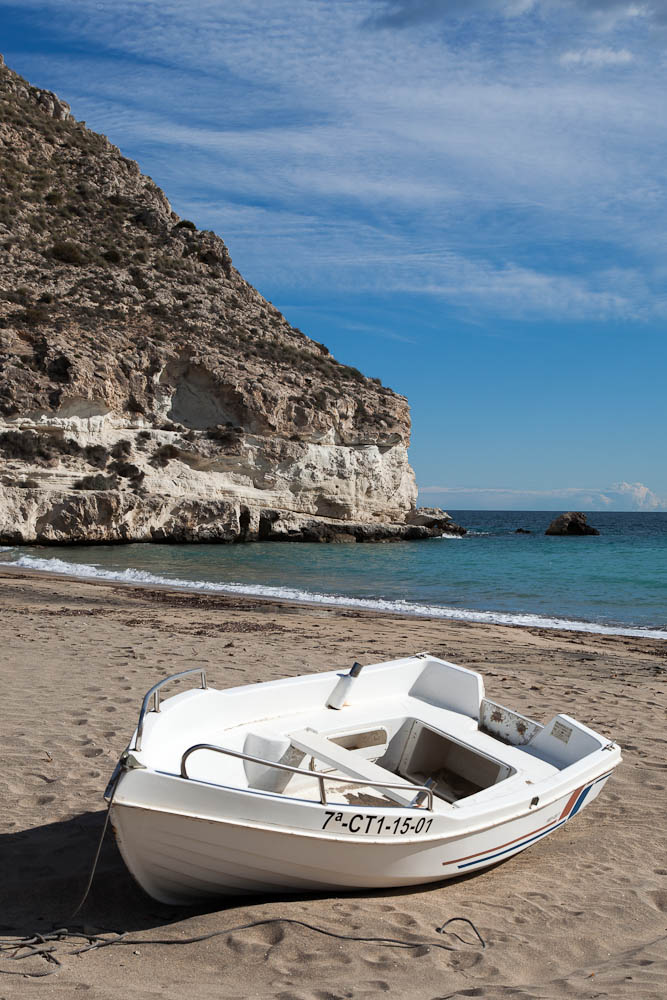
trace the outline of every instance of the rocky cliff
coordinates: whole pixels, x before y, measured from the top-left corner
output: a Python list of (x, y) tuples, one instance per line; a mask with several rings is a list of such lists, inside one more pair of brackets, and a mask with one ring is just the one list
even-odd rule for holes
[(7, 68), (0, 58), (0, 540), (5, 543), (154, 540), (225, 541), (258, 539), (355, 540), (427, 536), (456, 529), (440, 510), (415, 512), (416, 486), (407, 455), (410, 425), (407, 399), (334, 359), (327, 349), (295, 328), (234, 269), (227, 247), (215, 233), (201, 231), (174, 213), (162, 191), (103, 136), (88, 130), (54, 94), (35, 88)]

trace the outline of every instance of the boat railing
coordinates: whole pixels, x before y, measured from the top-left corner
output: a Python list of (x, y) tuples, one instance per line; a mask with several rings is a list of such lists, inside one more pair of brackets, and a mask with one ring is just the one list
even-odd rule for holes
[(165, 678), (151, 687), (144, 697), (141, 708), (137, 727), (135, 744), (133, 749), (137, 751), (141, 750), (144, 724), (145, 717), (149, 709), (149, 704), (152, 697), (153, 699), (153, 711), (160, 712), (160, 691), (166, 684), (183, 677), (195, 673), (200, 674), (201, 680), (201, 688), (206, 689), (207, 685), (205, 668), (190, 668), (190, 669), (180, 672)]
[[(325, 782), (329, 781), (367, 787), (405, 790), (406, 782), (397, 783), (389, 782), (379, 782), (373, 779), (361, 779), (325, 774), (314, 770), (314, 765), (311, 760), (311, 769), (307, 770), (250, 755), (246, 753), (210, 744), (203, 743), (191, 746), (182, 755), (180, 767), (180, 774), (182, 778), (189, 779), (186, 766), (188, 758), (198, 750), (208, 750), (279, 770), (312, 778), (318, 781), (320, 801), (322, 805), (327, 805)], [(433, 812), (433, 789), (427, 785), (420, 786), (414, 785), (415, 797), (405, 808), (416, 808), (420, 806), (422, 800), (426, 797), (428, 810)]]

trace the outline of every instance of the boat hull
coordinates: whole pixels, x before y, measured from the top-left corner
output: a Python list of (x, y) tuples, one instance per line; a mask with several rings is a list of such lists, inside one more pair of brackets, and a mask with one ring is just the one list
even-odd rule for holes
[(390, 888), (449, 879), (508, 859), (561, 827), (599, 794), (610, 772), (590, 776), (536, 809), (526, 801), (523, 812), (488, 817), (484, 823), (430, 814), (418, 809), (365, 809), (362, 813), (352, 808), (306, 802), (285, 812), (285, 803), (271, 796), (258, 797), (189, 782), (190, 803), (183, 801), (182, 788), (178, 808), (169, 805), (169, 779), (142, 771), (122, 775), (112, 807), (112, 821), (121, 853), (133, 877), (149, 895), (167, 904), (185, 904), (227, 895), (255, 894)]

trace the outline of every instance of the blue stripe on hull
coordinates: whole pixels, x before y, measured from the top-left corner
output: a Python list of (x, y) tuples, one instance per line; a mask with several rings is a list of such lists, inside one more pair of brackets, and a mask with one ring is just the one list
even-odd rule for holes
[(606, 774), (594, 781), (583, 789), (567, 817), (566, 817), (545, 830), (518, 843), (497, 851), (484, 857), (469, 861), (458, 865), (459, 870), (469, 867), (485, 863), (509, 853), (515, 852), (532, 843), (546, 836), (562, 825), (575, 815), (582, 806), (587, 795), (591, 788), (601, 781), (605, 781), (610, 775)]
[(484, 857), (457, 865), (460, 869), (486, 862), (511, 852), (520, 850), (523, 847), (547, 835), (564, 824), (567, 820), (567, 818), (558, 822), (546, 830), (540, 833), (530, 837), (523, 841)]
[(570, 813), (567, 819), (573, 817), (578, 811), (582, 805), (592, 785), (590, 785), (581, 792)]

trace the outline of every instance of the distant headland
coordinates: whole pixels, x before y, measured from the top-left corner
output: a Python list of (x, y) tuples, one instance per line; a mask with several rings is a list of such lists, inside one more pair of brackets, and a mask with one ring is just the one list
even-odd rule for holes
[(235, 270), (223, 240), (175, 214), (163, 192), (109, 141), (73, 118), (69, 106), (52, 93), (32, 86), (7, 67), (0, 56), (0, 159), (6, 183), (0, 202), (0, 542), (13, 544), (154, 541), (228, 542), (249, 540), (360, 541), (424, 538), (463, 531), (441, 509), (416, 509), (416, 481), (408, 460), (410, 422), (408, 400), (332, 357), (327, 348), (295, 328)]

